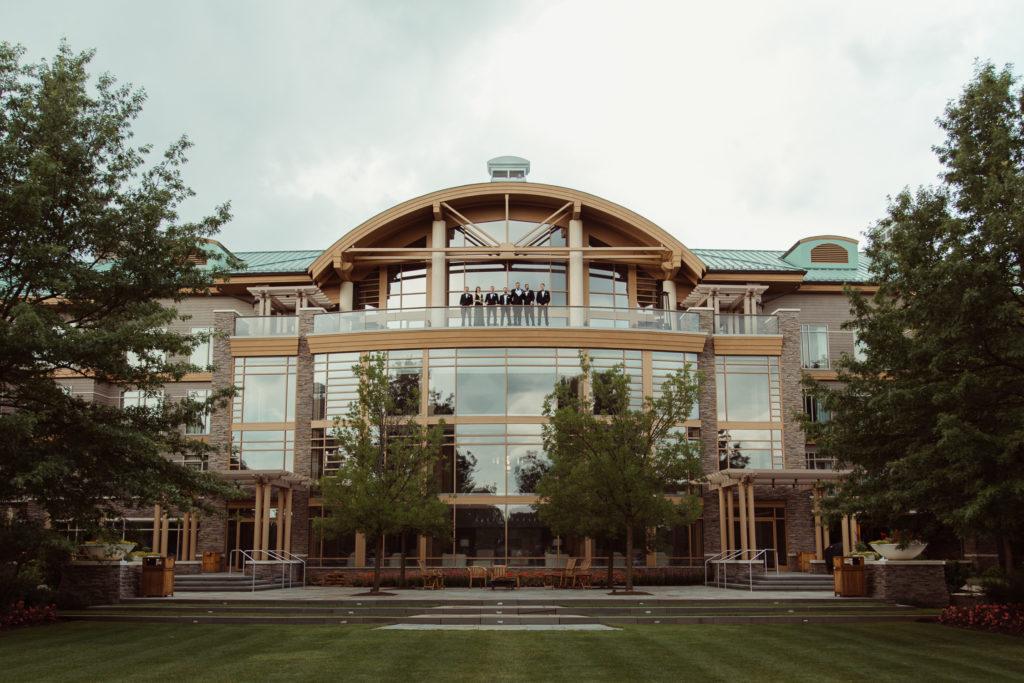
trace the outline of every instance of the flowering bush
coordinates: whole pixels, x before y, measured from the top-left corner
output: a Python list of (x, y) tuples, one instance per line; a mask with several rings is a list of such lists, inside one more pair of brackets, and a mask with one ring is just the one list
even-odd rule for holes
[(1011, 604), (988, 604), (969, 607), (950, 607), (943, 610), (939, 618), (939, 623), (970, 629), (987, 631), (1019, 636), (1024, 636), (1024, 603), (1015, 603)]
[(55, 605), (37, 606), (28, 606), (23, 600), (9, 604), (0, 611), (0, 630), (8, 630), (22, 627), (54, 622), (57, 620), (55, 609)]
[[(702, 570), (682, 567), (662, 567), (658, 568), (634, 568), (634, 584), (638, 586), (667, 585), (695, 585), (703, 582)], [(322, 577), (311, 577), (310, 584), (335, 585), (358, 587), (373, 587), (373, 570), (341, 570)], [(544, 587), (546, 573), (560, 571), (555, 568), (513, 568), (508, 569), (509, 577), (518, 577), (520, 587)], [(465, 568), (443, 568), (445, 587), (469, 587), (469, 570)], [(381, 570), (381, 587), (399, 587), (401, 574), (395, 570)], [(593, 586), (605, 586), (607, 577), (606, 567), (596, 567), (591, 569)], [(422, 587), (423, 583), (419, 571), (410, 567), (406, 574), (408, 586)], [(614, 569), (613, 581), (616, 585), (625, 583), (624, 569)], [(480, 579), (474, 579), (474, 587), (482, 586)]]

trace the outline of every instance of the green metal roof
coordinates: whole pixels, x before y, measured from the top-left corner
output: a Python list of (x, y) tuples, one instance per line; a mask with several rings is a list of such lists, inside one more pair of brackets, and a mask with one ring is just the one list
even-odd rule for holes
[(248, 274), (257, 273), (284, 273), (303, 272), (322, 254), (324, 250), (298, 250), (296, 251), (263, 251), (235, 252), (235, 256), (245, 262), (248, 267), (244, 272)]
[[(693, 253), (705, 263), (711, 272), (778, 272), (801, 273), (803, 269), (786, 262), (781, 257), (787, 252), (778, 250), (693, 249)], [(247, 264), (246, 274), (261, 273), (292, 273), (305, 272), (315, 259), (322, 255), (322, 250), (301, 250), (291, 251), (266, 251), (235, 252), (235, 256)], [(867, 257), (861, 252), (857, 268), (837, 268), (833, 266), (826, 268), (807, 268), (804, 278), (808, 282), (866, 282), (869, 278)]]
[(708, 266), (709, 271), (732, 272), (805, 272), (804, 282), (865, 282), (869, 280), (869, 260), (863, 252), (859, 253), (858, 263), (856, 268), (837, 268), (833, 265), (828, 267), (803, 269), (786, 262), (782, 258), (787, 252), (780, 250), (740, 250), (718, 249), (693, 249), (693, 253)]

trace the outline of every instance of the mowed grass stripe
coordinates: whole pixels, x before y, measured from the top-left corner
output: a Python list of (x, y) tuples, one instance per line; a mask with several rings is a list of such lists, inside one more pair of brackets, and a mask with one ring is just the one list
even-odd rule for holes
[(4, 681), (110, 681), (152, 679), (234, 681), (268, 678), (287, 680), (472, 680), (718, 680), (817, 681), (861, 679), (866, 671), (883, 672), (885, 680), (1024, 680), (1024, 641), (1018, 638), (959, 630), (934, 624), (883, 624), (724, 626), (628, 626), (616, 632), (460, 631), (379, 631), (367, 626), (259, 626), (89, 623), (75, 622), (0, 634), (0, 659)]

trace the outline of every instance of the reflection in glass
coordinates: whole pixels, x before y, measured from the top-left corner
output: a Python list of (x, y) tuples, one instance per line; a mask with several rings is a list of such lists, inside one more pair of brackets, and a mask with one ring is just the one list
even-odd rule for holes
[(549, 528), (542, 524), (536, 511), (530, 505), (508, 505), (506, 511), (508, 534), (509, 565), (518, 566), (557, 566), (557, 548), (554, 537)]
[(456, 410), (459, 415), (505, 415), (505, 397), (506, 393), (504, 359), (499, 367), (476, 366), (460, 367), (457, 375), (456, 394)]
[(428, 415), (452, 415), (455, 411), (455, 369), (450, 367), (431, 368), (429, 374)]
[(479, 564), (488, 564), (492, 563), (505, 564), (507, 556), (504, 505), (456, 505), (455, 510), (455, 552), (454, 565), (459, 567), (460, 555), (463, 561), (474, 560)]
[(550, 462), (546, 454), (540, 446), (510, 445), (508, 449), (509, 470), (511, 474), (509, 478), (509, 494), (534, 494), (539, 481), (549, 468)]
[(781, 431), (777, 430), (718, 430), (719, 465), (720, 469), (772, 469), (775, 465), (782, 467)]
[(474, 494), (505, 494), (505, 445), (482, 445), (462, 446), (457, 440), (455, 471), (455, 484), (457, 493)]
[(555, 382), (556, 375), (554, 367), (530, 369), (523, 367), (511, 367), (508, 374), (508, 415), (541, 415), (545, 396), (551, 392)]

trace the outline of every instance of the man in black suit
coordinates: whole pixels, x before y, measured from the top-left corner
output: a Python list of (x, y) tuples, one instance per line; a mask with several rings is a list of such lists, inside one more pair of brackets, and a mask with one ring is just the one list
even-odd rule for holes
[(522, 314), (523, 298), (524, 292), (519, 282), (516, 282), (515, 286), (510, 294), (512, 307), (513, 307), (513, 318), (514, 324), (518, 326), (522, 324)]
[(472, 316), (472, 309), (474, 302), (473, 295), (469, 290), (469, 286), (464, 287), (464, 292), (460, 297), (459, 303), (461, 307), (461, 326), (466, 327), (471, 324)]
[(487, 325), (492, 326), (498, 326), (497, 311), (499, 300), (499, 296), (495, 291), (494, 285), (492, 285), (489, 292), (485, 294), (484, 301), (486, 308), (486, 313)]
[(549, 326), (549, 315), (548, 308), (551, 299), (550, 292), (546, 290), (545, 283), (540, 283), (540, 289), (536, 292), (537, 318), (537, 323), (539, 326), (541, 318), (543, 318), (545, 326)]
[(531, 291), (528, 284), (524, 285), (523, 302), (525, 314), (526, 325), (528, 326), (535, 325), (534, 314), (534, 309), (535, 293)]
[(511, 309), (511, 294), (510, 294), (507, 286), (503, 288), (503, 293), (499, 295), (499, 305), (501, 309), (501, 323), (504, 325), (511, 325), (512, 321), (510, 313)]

